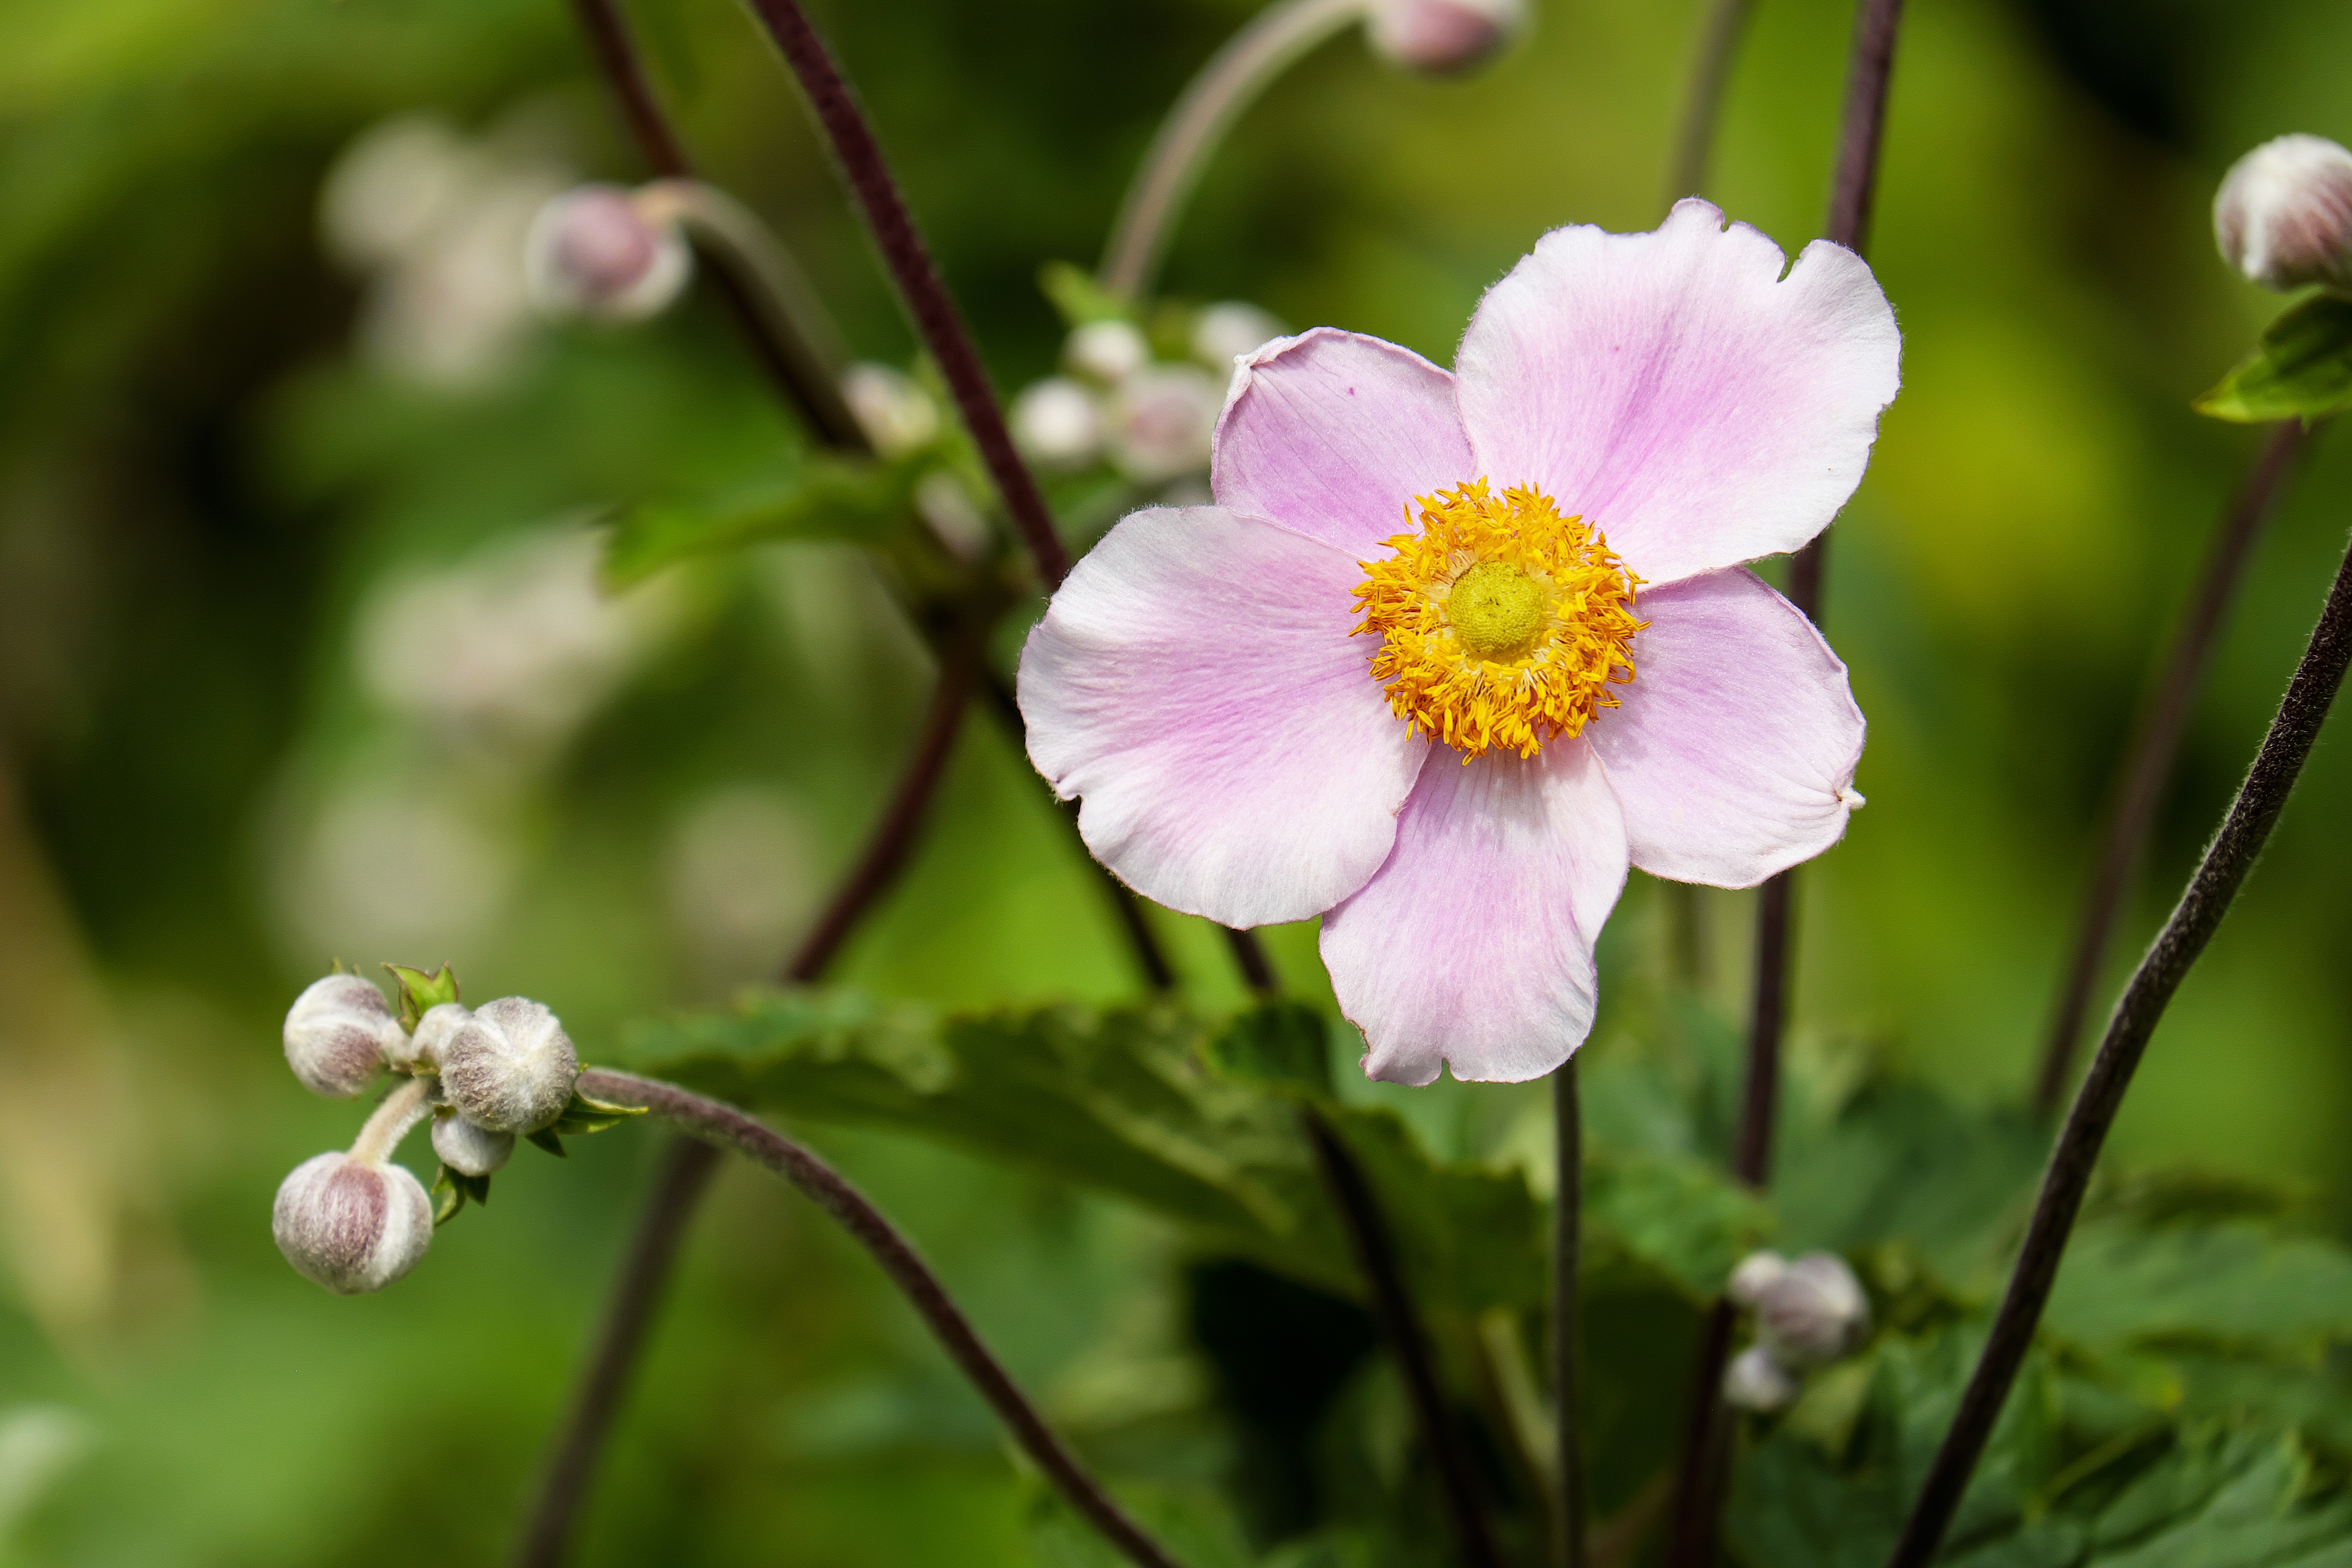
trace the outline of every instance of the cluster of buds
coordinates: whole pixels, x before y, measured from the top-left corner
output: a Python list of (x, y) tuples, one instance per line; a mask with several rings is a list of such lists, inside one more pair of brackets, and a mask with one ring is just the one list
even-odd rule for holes
[(1050, 469), (1075, 470), (1106, 459), (1132, 485), (1156, 488), (1206, 472), (1210, 443), (1234, 361), (1279, 334), (1281, 328), (1265, 311), (1247, 303), (1228, 300), (1196, 311), (1177, 333), (1187, 356), (1168, 361), (1155, 357), (1153, 341), (1132, 321), (1113, 315), (1082, 322), (1068, 334), (1063, 354), (1065, 373), (1034, 384), (1015, 399), (1011, 416), (1014, 437), (1031, 459)]
[(2231, 267), (2263, 288), (2285, 292), (2313, 283), (2336, 291), (2352, 290), (2352, 151), (2322, 137), (2292, 133), (2263, 143), (2240, 159), (2227, 174), (2215, 200), (2214, 225), (2221, 251)]
[[(573, 1046), (551, 1009), (527, 998), (508, 996), (470, 1010), (459, 1002), (455, 976), (387, 965), (401, 987), (397, 1014), (375, 985), (358, 974), (337, 973), (310, 984), (289, 1010), (283, 1035), (286, 1060), (304, 1087), (331, 1098), (353, 1099), (386, 1070), (404, 1080), (385, 1098), (348, 1150), (320, 1154), (297, 1168), (278, 1190), (271, 1224), (278, 1247), (299, 1273), (342, 1295), (373, 1291), (402, 1277), (422, 1258), (435, 1228), (472, 1199), (486, 1201), (489, 1176), (509, 1161), (519, 1135), (562, 1154), (559, 1132), (596, 1131), (630, 1112), (582, 1099), (574, 1089), (581, 1070)], [(403, 1137), (429, 1117), (433, 1149), (442, 1163), (437, 1207), (416, 1177), (392, 1159)]]
[(539, 210), (525, 241), (525, 272), (531, 301), (545, 314), (611, 321), (638, 321), (658, 314), (679, 296), (692, 274), (691, 253), (664, 188), (658, 184), (633, 191), (608, 184), (588, 183), (552, 197)]
[(1725, 1373), (1724, 1398), (1734, 1406), (1761, 1413), (1781, 1409), (1796, 1400), (1804, 1372), (1852, 1355), (1869, 1336), (1871, 1318), (1867, 1298), (1850, 1267), (1835, 1254), (1813, 1251), (1790, 1261), (1772, 1251), (1759, 1251), (1744, 1259), (1732, 1273), (1727, 1290), (1731, 1299), (1755, 1314), (1756, 1341), (1732, 1360)]

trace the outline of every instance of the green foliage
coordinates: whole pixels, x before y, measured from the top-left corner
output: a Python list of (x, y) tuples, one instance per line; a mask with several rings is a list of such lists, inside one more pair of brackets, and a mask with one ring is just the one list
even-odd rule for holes
[(771, 541), (836, 541), (873, 544), (905, 523), (920, 468), (913, 464), (798, 453), (773, 472), (703, 499), (647, 500), (620, 510), (605, 549), (603, 571), (608, 587), (626, 587), (681, 561)]
[(2198, 411), (2213, 417), (2238, 423), (2265, 423), (2291, 417), (2313, 422), (2352, 405), (2352, 300), (2323, 292), (2285, 311), (2263, 331), (2254, 351), (2193, 405)]

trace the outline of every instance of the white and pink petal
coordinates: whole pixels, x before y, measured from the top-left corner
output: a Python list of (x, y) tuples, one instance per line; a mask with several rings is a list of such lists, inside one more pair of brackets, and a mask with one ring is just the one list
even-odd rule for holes
[(1592, 943), (1622, 890), (1627, 870), (1626, 841), (1616, 799), (1587, 745), (1562, 740), (1525, 761), (1509, 752), (1489, 752), (1465, 765), (1451, 749), (1434, 747), (1398, 820), (1395, 847), (1376, 876), (1324, 920), (1320, 947), (1342, 1011), (1366, 1036), (1365, 1072), (1373, 1078), (1417, 1085), (1431, 1083), (1447, 1063), (1458, 1079), (1520, 1082), (1550, 1073), (1591, 1032), (1598, 993)]
[(1171, 908), (1239, 927), (1297, 920), (1320, 913), (1359, 889), (1388, 858), (1403, 803), (1428, 747), (1392, 715), (1367, 669), (1370, 647), (1354, 637), (1351, 590), (1362, 574), (1348, 553), (1263, 520), (1214, 508), (1146, 510), (1125, 518), (1075, 568), (1024, 646), (1018, 684), (1031, 760), (1063, 798), (1080, 798), (1080, 833), (1095, 856), (1142, 895)]
[(1386, 553), (1385, 540), (1418, 526), (1409, 510), (1413, 500), (1476, 478), (1471, 448), (1456, 411), (1452, 375), (1417, 354), (1373, 337), (1321, 328), (1268, 343), (1238, 363), (1213, 441), (1212, 488), (1219, 505), (1274, 520), (1362, 559)]
[(1748, 571), (1735, 568), (1641, 592), (1637, 610), (1649, 624), (1632, 642), (1636, 678), (1619, 690), (1622, 707), (1602, 710), (1584, 731), (1621, 803), (1633, 865), (1660, 878), (1732, 888), (1748, 887), (1821, 853), (1840, 839), (1859, 796), (1852, 788), (1867, 730), (1843, 664), (1806, 616)]
[(1497, 486), (1532, 484), (1597, 524), (1634, 573), (1658, 584), (1801, 546), (1830, 522), (1861, 480), (1883, 411), (1899, 387), (1899, 336), (1892, 310), (1865, 262), (1827, 240), (1809, 244), (1791, 268), (1771, 239), (1700, 200), (1684, 200), (1655, 232), (1616, 236), (1587, 225), (1552, 231), (1484, 297), (1456, 356), (1456, 400), (1481, 471)]

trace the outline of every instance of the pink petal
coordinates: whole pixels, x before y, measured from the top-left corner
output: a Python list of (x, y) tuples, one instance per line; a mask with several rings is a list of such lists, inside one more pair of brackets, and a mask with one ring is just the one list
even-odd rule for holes
[(1521, 1082), (1550, 1072), (1568, 1058), (1591, 1030), (1597, 992), (1592, 943), (1624, 886), (1628, 858), (1619, 808), (1601, 769), (1580, 741), (1560, 741), (1524, 761), (1512, 752), (1490, 752), (1465, 766), (1450, 748), (1435, 747), (1399, 818), (1395, 848), (1373, 879), (1324, 920), (1320, 947), (1343, 1013), (1365, 1033), (1367, 1075), (1417, 1086), (1433, 1081), (1444, 1059), (1459, 1079)]
[(1369, 674), (1370, 640), (1354, 638), (1351, 591), (1362, 574), (1347, 553), (1257, 519), (1217, 508), (1146, 510), (1125, 518), (1076, 566), (1026, 642), (1018, 681), (1031, 760), (1063, 798), (1083, 797), (1079, 828), (1091, 852), (1140, 893), (1171, 908), (1239, 927), (1301, 919), (1321, 912), (1359, 888), (1385, 860), (1427, 742), (1412, 737)]
[(1842, 837), (1856, 796), (1851, 788), (1866, 734), (1864, 721), (1850, 692), (1846, 668), (1801, 612), (1749, 572), (1730, 569), (1639, 594), (1637, 610), (1651, 624), (1632, 641), (1636, 679), (1618, 690), (1622, 706), (1601, 711), (1585, 731), (1622, 804), (1633, 864), (1658, 877), (1726, 887), (1747, 887), (1821, 853)]
[(1212, 485), (1219, 505), (1268, 518), (1362, 559), (1386, 553), (1381, 542), (1417, 526), (1407, 510), (1414, 498), (1476, 478), (1472, 453), (1456, 411), (1452, 376), (1415, 353), (1374, 338), (1323, 328), (1270, 342), (1239, 362), (1215, 435)]
[(1536, 484), (1568, 511), (1591, 517), (1633, 571), (1655, 584), (1801, 546), (1828, 524), (1862, 479), (1881, 413), (1898, 390), (1899, 336), (1891, 309), (1864, 260), (1827, 240), (1809, 244), (1784, 281), (1782, 252), (1757, 229), (1724, 222), (1712, 205), (1686, 198), (1657, 232), (1615, 236), (1588, 226), (1553, 230), (1481, 302), (1457, 355), (1457, 399), (1483, 473), (1496, 486)]

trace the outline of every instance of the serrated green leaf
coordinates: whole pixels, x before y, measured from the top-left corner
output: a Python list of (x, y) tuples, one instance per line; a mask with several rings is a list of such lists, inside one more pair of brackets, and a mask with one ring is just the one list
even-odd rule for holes
[(529, 1142), (544, 1151), (559, 1158), (567, 1158), (568, 1154), (560, 1139), (552, 1130), (542, 1129), (525, 1135)]
[(459, 983), (446, 962), (432, 975), (416, 968), (387, 963), (381, 966), (394, 977), (399, 995), (399, 1019), (404, 1028), (413, 1030), (424, 1013), (435, 1005), (459, 1001)]
[(2094, 1346), (2189, 1340), (2311, 1356), (2331, 1340), (2352, 1339), (2352, 1252), (2330, 1239), (2273, 1235), (2249, 1222), (2158, 1227), (2111, 1221), (2083, 1226), (2072, 1240), (2044, 1317), (2045, 1330), (2066, 1340)]
[(2212, 417), (2238, 423), (2265, 423), (2289, 418), (2317, 419), (2352, 406), (2352, 300), (2321, 293), (2287, 310), (2263, 331), (2254, 352), (2192, 405), (2198, 412)]
[(1770, 1207), (1749, 1191), (1728, 1180), (1716, 1166), (1693, 1159), (1662, 1159), (1595, 1148), (1587, 1157), (1585, 1177), (1585, 1212), (1592, 1268), (1600, 1269), (1630, 1259), (1661, 1271), (1685, 1293), (1701, 1300), (1717, 1294), (1738, 1261), (1772, 1237), (1775, 1223)]
[(1328, 1031), (1323, 1018), (1312, 1009), (1297, 1004), (1275, 1003), (1245, 1010), (1209, 1037), (1204, 1051), (1211, 1065), (1228, 1079), (1327, 1100), (1332, 1092)]
[(905, 521), (920, 470), (919, 465), (837, 457), (796, 457), (783, 470), (716, 497), (646, 500), (622, 510), (607, 542), (601, 573), (608, 588), (625, 587), (683, 560), (776, 540), (877, 541)]

